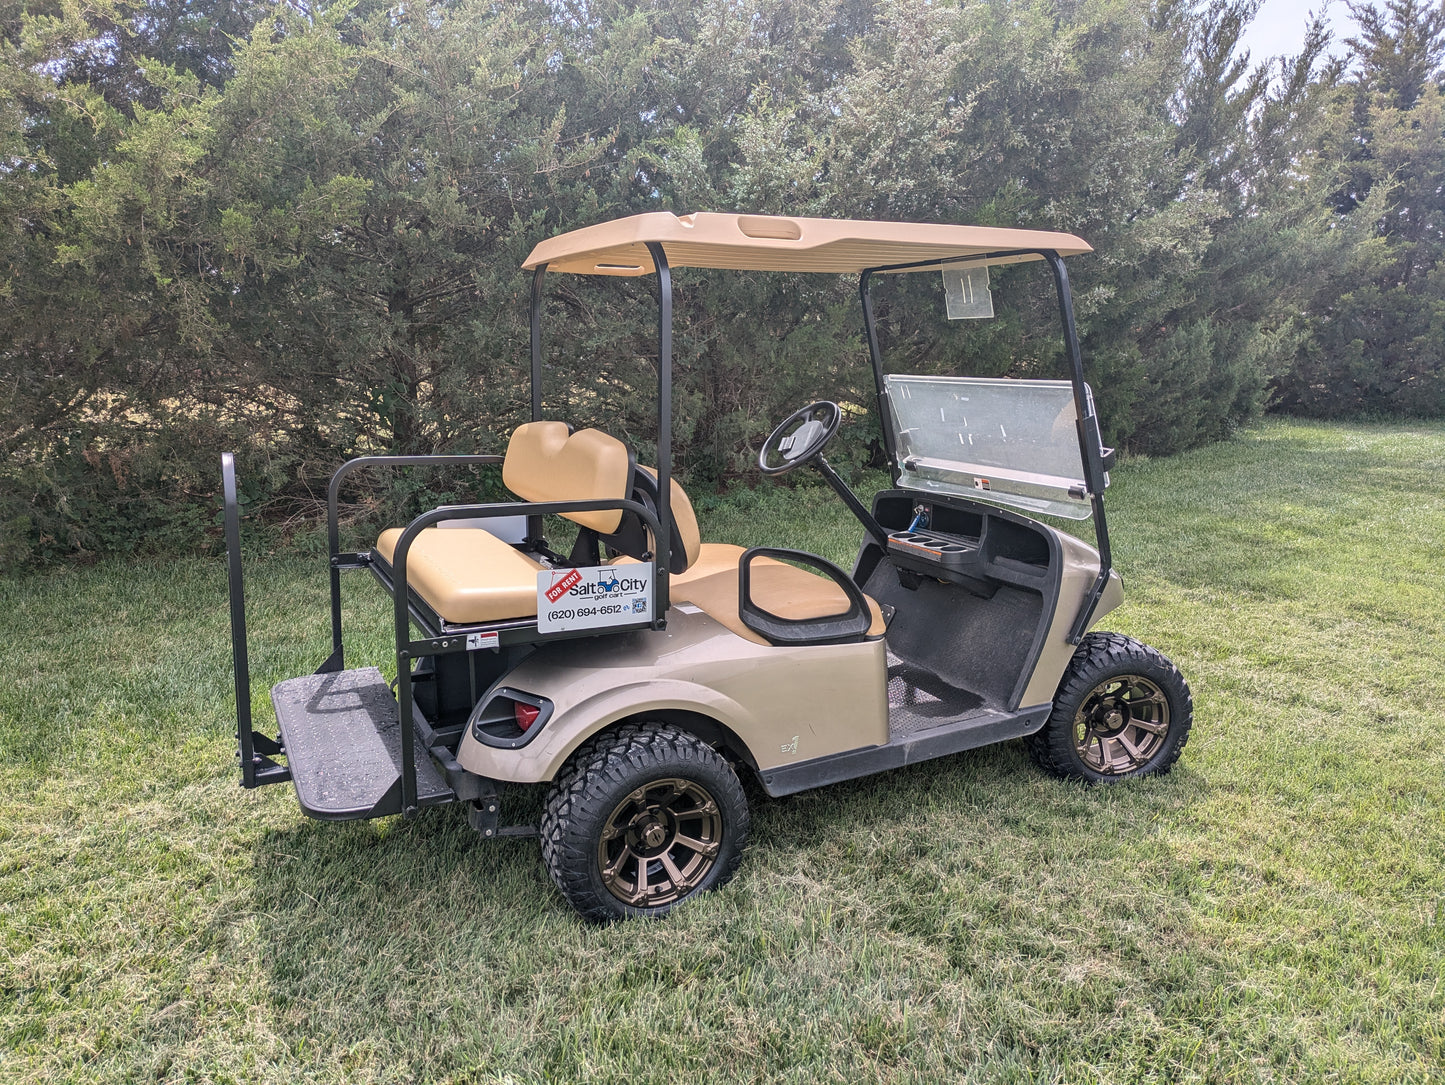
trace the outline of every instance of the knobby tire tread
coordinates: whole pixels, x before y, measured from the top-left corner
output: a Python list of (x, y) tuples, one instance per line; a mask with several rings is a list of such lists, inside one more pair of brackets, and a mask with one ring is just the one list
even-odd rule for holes
[[(1192, 694), (1186, 681), (1172, 662), (1159, 651), (1128, 636), (1110, 632), (1091, 632), (1082, 639), (1059, 686), (1054, 702), (1055, 707), (1044, 727), (1026, 739), (1031, 758), (1040, 769), (1059, 778), (1109, 782), (1167, 773), (1178, 760), (1188, 740), (1193, 714)], [(1106, 674), (1142, 670), (1141, 663), (1157, 669), (1161, 682), (1173, 687), (1180, 703), (1171, 706), (1170, 736), (1162, 757), (1143, 771), (1112, 778), (1081, 772), (1073, 744), (1073, 713)]]
[(728, 829), (732, 842), (727, 844), (707, 888), (718, 887), (732, 878), (740, 863), (748, 825), (746, 797), (731, 767), (719, 753), (687, 731), (669, 724), (629, 723), (591, 738), (573, 753), (550, 789), (540, 821), (541, 853), (550, 878), (583, 918), (593, 922), (605, 922), (626, 916), (660, 916), (682, 901), (655, 909), (625, 907), (592, 882), (593, 843), (567, 831), (568, 824), (579, 814), (588, 814), (606, 805), (603, 817), (617, 801), (617, 788), (625, 785), (629, 772), (655, 768), (682, 768), (692, 763), (722, 770), (719, 780), (710, 782), (709, 787), (719, 786), (734, 793), (713, 796), (720, 806), (730, 799), (741, 814)]

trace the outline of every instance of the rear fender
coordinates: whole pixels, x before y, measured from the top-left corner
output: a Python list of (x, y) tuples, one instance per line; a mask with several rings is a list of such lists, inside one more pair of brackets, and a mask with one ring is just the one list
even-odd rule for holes
[[(675, 718), (681, 715), (704, 716), (736, 735), (757, 730), (758, 722), (741, 704), (708, 686), (680, 680), (636, 681), (576, 698), (567, 684), (533, 680), (515, 685), (554, 702), (553, 716), (535, 740), (515, 750), (490, 747), (469, 734), (464, 737), (458, 759), (465, 769), (493, 779), (521, 783), (552, 781), (572, 753), (591, 737), (624, 719), (650, 716)], [(745, 746), (740, 751), (753, 758)]]
[(762, 770), (887, 742), (888, 736), (886, 647), (882, 639), (839, 644), (796, 646), (758, 644), (740, 637), (701, 612), (674, 607), (666, 631), (643, 631), (552, 644), (526, 659), (497, 683), (551, 700), (553, 712), (530, 742), (506, 750), (485, 743), (469, 732), (463, 736), (457, 758), (466, 770), (498, 780), (528, 783), (553, 780), (568, 757), (593, 734), (625, 718), (659, 718), (685, 725), (689, 719), (714, 721), (723, 732), (693, 723), (709, 742), (723, 736), (754, 767)]

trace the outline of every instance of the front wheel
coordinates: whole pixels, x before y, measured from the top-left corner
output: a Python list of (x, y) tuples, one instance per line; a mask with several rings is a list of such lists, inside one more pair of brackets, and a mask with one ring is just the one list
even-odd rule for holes
[(746, 800), (736, 775), (720, 754), (694, 736), (668, 724), (629, 724), (589, 741), (578, 750), (551, 788), (541, 822), (542, 854), (548, 870), (559, 890), (583, 917), (596, 923), (629, 917), (661, 916), (683, 901), (729, 880), (738, 867), (749, 821)]
[(1103, 782), (1166, 773), (1180, 756), (1192, 724), (1192, 695), (1178, 668), (1157, 650), (1120, 634), (1095, 632), (1083, 638), (1061, 682), (1050, 717), (1043, 728), (1028, 739), (1031, 757), (1043, 770), (1064, 778)]

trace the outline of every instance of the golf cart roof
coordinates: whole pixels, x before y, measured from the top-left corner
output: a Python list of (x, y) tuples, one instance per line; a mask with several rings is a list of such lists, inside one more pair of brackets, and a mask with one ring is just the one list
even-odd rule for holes
[(831, 273), (859, 273), (866, 269), (921, 262), (999, 255), (982, 263), (999, 264), (1041, 259), (1036, 253), (1017, 250), (1050, 250), (1065, 256), (1091, 252), (1091, 246), (1074, 235), (1053, 232), (960, 225), (706, 213), (677, 216), (668, 212), (651, 212), (602, 223), (547, 239), (536, 246), (522, 266), (529, 271), (545, 264), (550, 272), (640, 277), (656, 270), (646, 243), (662, 243), (670, 266), (681, 267)]

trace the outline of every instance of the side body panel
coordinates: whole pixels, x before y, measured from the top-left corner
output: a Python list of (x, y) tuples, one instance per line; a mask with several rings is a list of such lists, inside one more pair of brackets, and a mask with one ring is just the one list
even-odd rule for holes
[(634, 632), (544, 647), (505, 676), (500, 684), (551, 699), (555, 711), (535, 739), (518, 749), (499, 749), (481, 742), (470, 731), (463, 736), (457, 759), (466, 770), (497, 780), (528, 783), (553, 780), (567, 758), (588, 736), (621, 719), (653, 711), (698, 713), (717, 721), (740, 738), (760, 770), (888, 742), (887, 651), (883, 639), (850, 644), (792, 647), (753, 645), (693, 608), (678, 605), (670, 611), (667, 630)]
[[(1076, 648), (1068, 642), (1068, 633), (1098, 575), (1100, 563), (1098, 550), (1069, 535), (1049, 529), (1058, 542), (1062, 565), (1057, 603), (1036, 664), (1020, 701), (1022, 705), (1044, 704), (1052, 701)], [(1094, 623), (1123, 602), (1123, 586), (1117, 571), (1111, 570), (1101, 599), (1092, 617)]]

